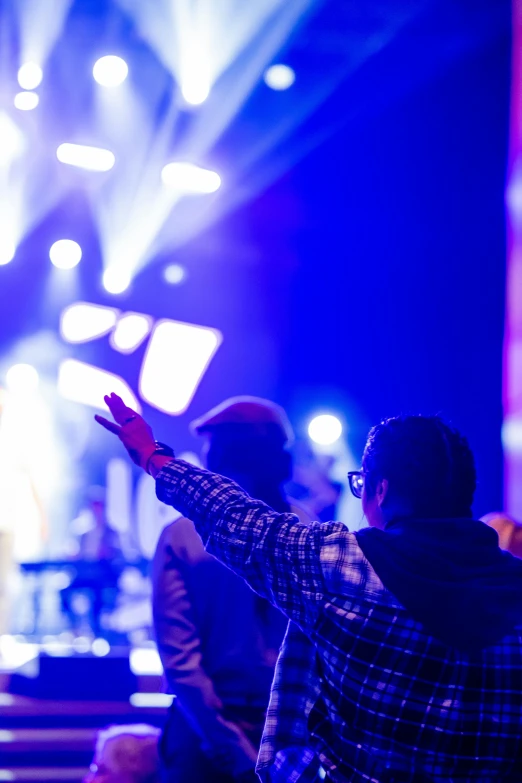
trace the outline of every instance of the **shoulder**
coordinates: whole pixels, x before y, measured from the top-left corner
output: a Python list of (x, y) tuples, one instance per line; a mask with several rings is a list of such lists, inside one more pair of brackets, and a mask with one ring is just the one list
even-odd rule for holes
[(166, 556), (172, 557), (172, 555), (181, 560), (188, 561), (196, 561), (207, 556), (201, 539), (192, 521), (185, 517), (180, 517), (164, 527), (159, 538), (156, 551), (156, 559), (162, 559)]

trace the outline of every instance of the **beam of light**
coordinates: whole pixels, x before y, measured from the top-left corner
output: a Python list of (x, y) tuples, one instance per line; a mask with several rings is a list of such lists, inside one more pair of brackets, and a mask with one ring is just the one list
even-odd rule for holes
[(312, 418), (308, 426), (308, 435), (313, 442), (319, 445), (328, 446), (334, 444), (341, 437), (343, 429), (341, 421), (335, 416), (331, 414), (321, 414)]
[(278, 91), (283, 91), (290, 88), (295, 83), (295, 72), (289, 66), (282, 64), (274, 64), (267, 69), (264, 74), (264, 82), (272, 89)]
[(63, 339), (70, 343), (81, 343), (90, 341), (108, 334), (115, 326), (119, 312), (117, 309), (80, 302), (71, 305), (62, 312), (60, 323), (60, 332)]
[(74, 268), (80, 263), (82, 256), (82, 250), (79, 244), (73, 240), (67, 239), (63, 239), (55, 242), (50, 248), (49, 255), (51, 262), (56, 268), (67, 270)]
[[(12, 5), (14, 11), (18, 18), (20, 57), (21, 70), (33, 76), (33, 83), (38, 74), (38, 68), (41, 70), (60, 35), (71, 4), (73, 0), (17, 0)], [(35, 87), (27, 87), (20, 82), (21, 86), (28, 90)], [(38, 82), (33, 86), (37, 86)]]
[(168, 164), (163, 168), (161, 176), (164, 184), (180, 193), (187, 194), (208, 194), (216, 192), (221, 187), (221, 178), (216, 172), (202, 168), (190, 163), (182, 162), (173, 162)]
[(30, 111), (36, 108), (39, 104), (39, 97), (37, 93), (28, 91), (24, 91), (16, 94), (14, 100), (14, 107), (21, 111)]
[(151, 318), (142, 314), (136, 313), (124, 313), (119, 319), (111, 335), (110, 341), (113, 348), (122, 353), (130, 353), (136, 350), (143, 342), (150, 332), (153, 322)]
[(2, 112), (0, 114), (0, 167), (7, 167), (13, 163), (22, 153), (25, 147), (25, 141), (24, 134), (6, 113)]
[(97, 147), (68, 143), (63, 143), (57, 148), (56, 155), (60, 162), (73, 166), (92, 171), (105, 172), (113, 168), (115, 161), (115, 155), (109, 150)]
[(128, 67), (126, 62), (120, 57), (112, 55), (107, 55), (97, 60), (93, 67), (93, 76), (96, 82), (102, 86), (111, 88), (119, 86), (126, 80), (128, 73)]
[(21, 395), (35, 392), (38, 388), (39, 384), (39, 376), (37, 370), (32, 365), (26, 364), (15, 364), (7, 371), (5, 380), (8, 391)]
[(61, 363), (58, 376), (58, 390), (62, 397), (69, 400), (103, 410), (107, 410), (104, 400), (104, 396), (113, 391), (121, 397), (126, 405), (141, 413), (141, 408), (136, 397), (126, 382), (120, 377), (112, 373), (91, 365), (72, 359), (67, 359)]
[(185, 323), (164, 320), (157, 323), (147, 348), (141, 371), (139, 385), (141, 396), (150, 404), (158, 409), (171, 415), (180, 415), (187, 409), (206, 369), (222, 341), (222, 334), (217, 330)]
[(33, 90), (41, 84), (43, 77), (43, 72), (41, 66), (34, 62), (26, 62), (18, 69), (18, 83), (23, 90)]

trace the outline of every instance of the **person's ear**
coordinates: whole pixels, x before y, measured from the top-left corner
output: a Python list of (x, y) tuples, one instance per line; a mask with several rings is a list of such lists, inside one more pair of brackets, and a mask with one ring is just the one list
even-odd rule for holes
[(380, 479), (377, 485), (375, 496), (379, 507), (382, 507), (388, 493), (388, 479)]

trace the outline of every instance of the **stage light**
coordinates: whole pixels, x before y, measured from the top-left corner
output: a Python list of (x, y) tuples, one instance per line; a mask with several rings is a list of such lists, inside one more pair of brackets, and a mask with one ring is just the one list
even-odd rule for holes
[(103, 657), (109, 654), (110, 650), (110, 645), (108, 641), (102, 638), (97, 638), (93, 640), (91, 647), (92, 653), (97, 657)]
[(340, 421), (336, 416), (328, 414), (323, 414), (314, 417), (310, 422), (308, 428), (308, 434), (312, 441), (317, 444), (326, 446), (331, 445), (337, 441), (340, 437), (343, 429)]
[(77, 266), (81, 260), (82, 256), (82, 251), (80, 245), (73, 240), (67, 239), (63, 239), (55, 242), (51, 247), (49, 253), (49, 257), (53, 265), (58, 268), (66, 270), (71, 269)]
[(163, 168), (161, 176), (164, 184), (182, 193), (193, 194), (205, 194), (212, 193), (218, 190), (221, 184), (221, 179), (216, 172), (204, 169), (190, 163), (177, 162), (173, 162), (168, 164)]
[(33, 62), (27, 62), (20, 67), (18, 73), (18, 83), (23, 90), (33, 90), (40, 85), (43, 77), (43, 73), (41, 67), (37, 64)]
[(58, 389), (61, 395), (66, 399), (106, 411), (106, 405), (104, 401), (104, 396), (112, 391), (122, 398), (127, 406), (139, 412), (141, 408), (133, 392), (122, 378), (114, 374), (91, 365), (72, 359), (67, 359), (61, 363), (58, 376)]
[(29, 111), (34, 109), (38, 106), (39, 102), (39, 97), (37, 93), (28, 91), (24, 91), (16, 94), (14, 100), (14, 105), (18, 110), (25, 111)]
[(103, 286), (110, 294), (119, 294), (124, 292), (130, 286), (131, 280), (131, 274), (127, 269), (116, 267), (108, 267), (103, 274)]
[(186, 276), (186, 271), (184, 267), (178, 264), (169, 264), (164, 270), (163, 275), (164, 279), (168, 284), (175, 285), (179, 284), (185, 280)]
[(18, 394), (23, 394), (32, 393), (36, 391), (39, 385), (39, 376), (37, 371), (32, 365), (21, 363), (12, 366), (6, 373), (5, 380), (8, 391)]
[(93, 76), (96, 82), (102, 86), (107, 87), (116, 87), (122, 84), (128, 76), (128, 67), (126, 62), (120, 57), (112, 55), (107, 55), (97, 60), (93, 68)]
[(163, 674), (163, 669), (159, 655), (155, 648), (132, 648), (129, 655), (129, 662), (132, 673), (138, 676), (158, 676)]
[(111, 151), (101, 148), (70, 143), (63, 143), (58, 148), (56, 154), (59, 161), (66, 164), (92, 171), (105, 172), (113, 168), (115, 161), (115, 156)]
[(69, 306), (62, 313), (60, 323), (60, 332), (63, 339), (71, 343), (78, 343), (87, 342), (105, 335), (111, 331), (116, 323), (119, 311), (117, 309), (80, 302)]
[(293, 85), (295, 81), (295, 72), (289, 66), (282, 64), (277, 64), (269, 67), (264, 74), (264, 82), (272, 89), (278, 91), (282, 91), (287, 89)]
[(132, 694), (129, 699), (130, 703), (133, 707), (144, 708), (168, 708), (172, 703), (174, 697), (172, 695), (164, 693), (144, 692), (137, 692)]
[(152, 325), (152, 319), (148, 318), (147, 316), (135, 313), (125, 313), (118, 321), (110, 339), (111, 344), (114, 348), (122, 353), (130, 353), (136, 350), (150, 332)]
[(0, 165), (8, 166), (14, 159), (20, 155), (24, 147), (24, 136), (17, 126), (8, 115), (2, 112), (0, 115)]
[(16, 250), (14, 242), (7, 237), (0, 234), (0, 266), (6, 265), (11, 262), (15, 255)]
[(184, 99), (189, 105), (196, 106), (201, 105), (208, 97), (210, 93), (210, 85), (208, 79), (198, 72), (198, 65), (195, 70), (186, 75), (181, 87), (182, 94)]
[(139, 386), (141, 396), (153, 406), (171, 415), (180, 415), (187, 409), (206, 369), (222, 341), (222, 337), (219, 331), (210, 328), (168, 320), (164, 320), (157, 323), (149, 343), (141, 371)]

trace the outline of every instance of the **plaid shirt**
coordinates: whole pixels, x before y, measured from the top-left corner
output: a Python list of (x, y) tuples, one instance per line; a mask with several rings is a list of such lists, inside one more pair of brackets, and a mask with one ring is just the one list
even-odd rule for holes
[[(279, 781), (277, 751), (288, 745), (288, 737), (278, 746), (279, 725), (285, 734), (290, 727), (277, 702), (280, 697), (309, 711), (306, 729), (312, 733), (308, 761), (315, 752), (331, 781), (385, 783), (467, 783), (472, 780), (522, 782), (522, 627), (497, 645), (470, 657), (430, 637), (384, 586), (360, 550), (355, 537), (340, 523), (303, 525), (293, 514), (279, 514), (245, 494), (234, 482), (174, 459), (157, 476), (157, 496), (192, 519), (208, 550), (247, 581), (252, 588), (272, 601), (311, 640), (315, 655), (308, 646), (306, 669), (309, 675), (298, 689), (299, 672), (293, 678), (291, 658), (281, 660), (267, 721), (270, 748), (261, 749), (262, 773), (268, 762), (275, 766), (264, 779)], [(307, 761), (304, 743), (297, 742), (303, 752), (301, 760)], [(285, 781), (296, 780), (290, 771)]]

